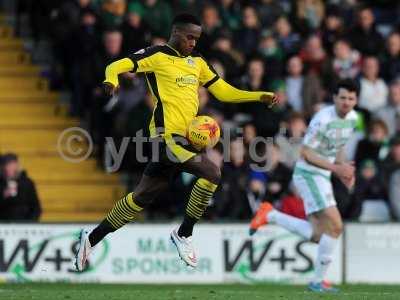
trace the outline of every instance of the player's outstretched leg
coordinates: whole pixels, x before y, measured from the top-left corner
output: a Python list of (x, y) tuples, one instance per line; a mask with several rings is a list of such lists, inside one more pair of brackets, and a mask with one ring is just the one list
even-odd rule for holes
[(258, 210), (255, 215), (251, 221), (250, 226), (250, 235), (252, 235), (261, 227), (269, 223), (275, 224), (279, 225), (292, 232), (299, 235), (307, 240), (311, 240), (313, 233), (313, 228), (311, 223), (305, 220), (299, 219), (286, 214), (280, 212), (274, 209), (272, 205), (268, 202), (263, 202), (260, 206)]
[(130, 222), (134, 220), (137, 215), (143, 208), (134, 202), (134, 193), (130, 193), (118, 201), (107, 215), (105, 219), (89, 234), (89, 232), (83, 229), (80, 234), (80, 239), (78, 251), (76, 255), (75, 266), (78, 271), (83, 271), (85, 267), (87, 259), (94, 246), (104, 238), (107, 234), (115, 231)]
[(138, 214), (142, 211), (144, 207), (151, 203), (155, 197), (164, 191), (168, 185), (168, 179), (161, 177), (152, 177), (144, 175), (134, 192), (129, 194), (118, 201), (107, 215), (105, 219), (90, 233), (83, 229), (80, 236), (78, 252), (77, 252), (75, 264), (78, 271), (83, 271), (92, 248), (97, 244), (108, 234), (117, 230), (126, 224), (135, 220)]
[(197, 223), (204, 213), (217, 187), (221, 177), (221, 173), (219, 167), (214, 164), (205, 154), (200, 154), (200, 159), (195, 157), (189, 160), (182, 165), (182, 170), (195, 175), (199, 177), (192, 190), (186, 208), (184, 219), (179, 228), (172, 231), (171, 234), (171, 239), (177, 248), (180, 257), (185, 263), (193, 267), (197, 267), (197, 260), (192, 242), (192, 237), (194, 225)]

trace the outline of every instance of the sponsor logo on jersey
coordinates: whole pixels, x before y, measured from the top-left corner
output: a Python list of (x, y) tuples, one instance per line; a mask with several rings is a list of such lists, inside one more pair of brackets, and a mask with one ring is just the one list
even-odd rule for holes
[(196, 85), (198, 82), (197, 78), (193, 75), (186, 75), (176, 78), (176, 82), (178, 86), (183, 87), (189, 85)]

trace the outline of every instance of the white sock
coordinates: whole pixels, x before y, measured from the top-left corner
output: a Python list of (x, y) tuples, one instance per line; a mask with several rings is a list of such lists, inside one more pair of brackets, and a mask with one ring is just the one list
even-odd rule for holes
[(327, 272), (329, 266), (332, 260), (332, 257), (339, 239), (330, 236), (324, 233), (321, 237), (318, 247), (318, 251), (317, 258), (315, 262), (315, 282), (319, 282), (323, 281)]
[(313, 230), (310, 222), (297, 218), (291, 216), (278, 211), (274, 209), (268, 214), (267, 218), (270, 223), (275, 223), (294, 233), (299, 235), (308, 240), (311, 240)]

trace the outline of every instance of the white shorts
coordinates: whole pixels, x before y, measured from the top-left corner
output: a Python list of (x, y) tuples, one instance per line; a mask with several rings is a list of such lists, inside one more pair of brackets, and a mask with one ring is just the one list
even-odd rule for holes
[(305, 211), (307, 215), (320, 211), (332, 206), (336, 206), (336, 201), (334, 197), (332, 185), (329, 177), (322, 175), (316, 174), (310, 171), (305, 170), (296, 168), (293, 175), (293, 182), (300, 196), (303, 200)]

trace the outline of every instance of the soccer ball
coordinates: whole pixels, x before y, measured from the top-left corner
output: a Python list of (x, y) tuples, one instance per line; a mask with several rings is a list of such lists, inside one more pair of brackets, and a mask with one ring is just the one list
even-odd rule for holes
[(187, 137), (190, 142), (197, 150), (201, 150), (207, 147), (213, 148), (217, 143), (220, 137), (220, 129), (218, 123), (212, 118), (208, 116), (197, 116), (190, 122), (187, 133)]

